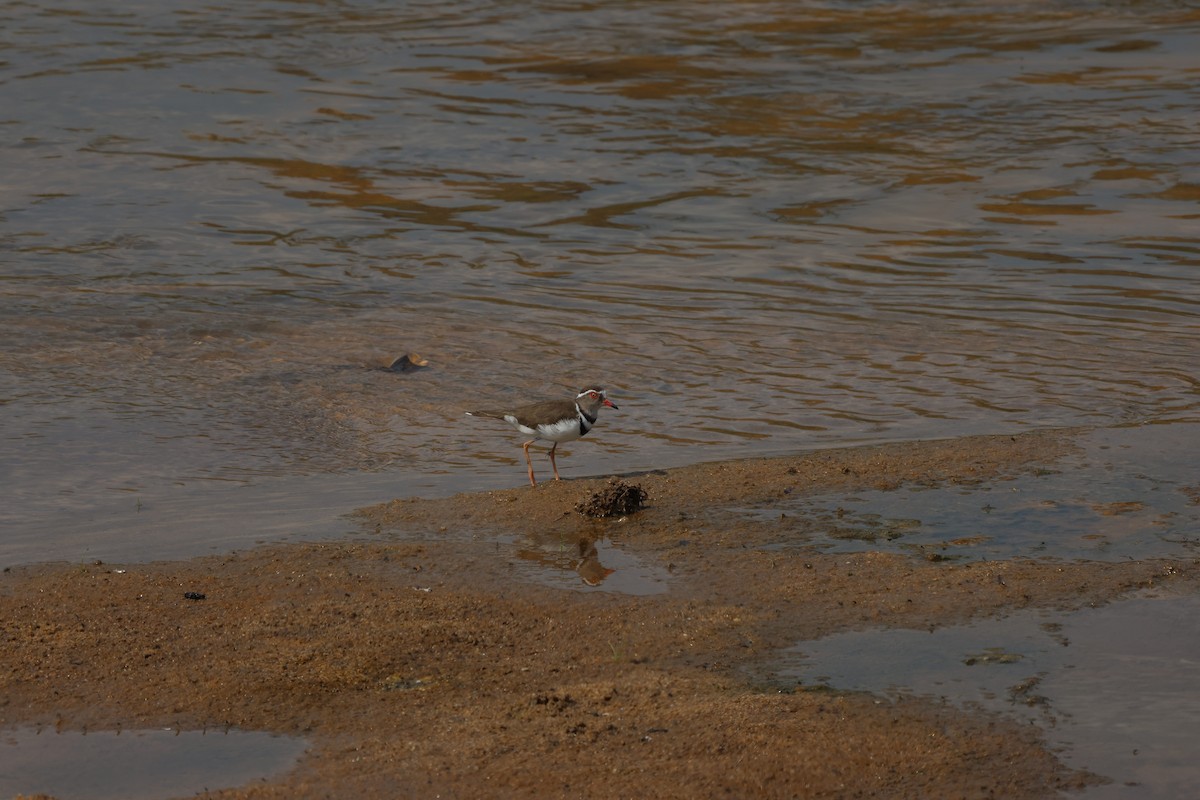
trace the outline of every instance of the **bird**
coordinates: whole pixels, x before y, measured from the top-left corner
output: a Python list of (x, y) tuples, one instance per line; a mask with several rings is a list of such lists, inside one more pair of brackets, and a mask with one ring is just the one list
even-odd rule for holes
[(529, 446), (540, 438), (554, 442), (548, 452), (556, 480), (560, 480), (555, 459), (555, 452), (558, 443), (576, 440), (587, 434), (597, 421), (600, 407), (619, 408), (608, 397), (605, 389), (596, 385), (582, 388), (573, 400), (546, 400), (508, 409), (468, 411), (466, 415), (504, 420), (522, 433), (534, 437), (523, 444), (531, 487), (537, 485), (529, 452)]

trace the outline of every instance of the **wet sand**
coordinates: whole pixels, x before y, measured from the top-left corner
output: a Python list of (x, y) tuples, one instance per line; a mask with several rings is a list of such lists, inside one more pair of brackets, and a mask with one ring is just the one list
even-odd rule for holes
[[(647, 508), (627, 516), (594, 520), (574, 510), (608, 479), (573, 480), (434, 500), (398, 500), (356, 512), (367, 532), (357, 541), (267, 547), (223, 556), (156, 564), (58, 564), (11, 568), (0, 575), (0, 727), (30, 725), (67, 730), (160, 727), (265, 730), (308, 737), (312, 748), (292, 772), (213, 797), (858, 797), (1048, 797), (1101, 779), (1065, 768), (1031, 725), (914, 698), (900, 701), (779, 682), (771, 674), (772, 654), (801, 640), (867, 627), (930, 628), (1032, 607), (1074, 608), (1103, 603), (1146, 586), (1200, 589), (1200, 564), (1190, 560), (1071, 563), (1022, 559), (980, 562), (946, 560), (941, 553), (826, 553), (811, 547), (766, 548), (785, 530), (795, 539), (816, 523), (741, 513), (805, 494), (929, 483), (996, 481), (1051, 465), (1073, 446), (1067, 433), (1040, 432), (832, 451), (622, 476), (648, 493)], [(600, 581), (588, 544), (608, 536), (667, 575), (668, 592), (644, 596), (556, 589), (520, 579), (519, 564), (491, 533), (553, 541), (579, 554), (580, 580)]]

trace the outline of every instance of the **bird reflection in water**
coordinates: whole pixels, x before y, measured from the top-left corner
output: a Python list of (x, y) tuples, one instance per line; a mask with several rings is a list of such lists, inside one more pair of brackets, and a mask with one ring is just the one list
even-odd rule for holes
[(603, 566), (601, 562), (596, 540), (586, 537), (581, 537), (572, 544), (566, 537), (556, 540), (553, 546), (546, 545), (520, 548), (516, 554), (522, 559), (552, 569), (560, 575), (564, 572), (570, 571), (578, 574), (584, 586), (591, 587), (598, 586), (617, 570)]
[(597, 549), (594, 540), (582, 539), (578, 543), (580, 558), (574, 568), (581, 578), (584, 584), (591, 586), (597, 586), (605, 580), (609, 575), (613, 574), (616, 570), (604, 566), (600, 561)]

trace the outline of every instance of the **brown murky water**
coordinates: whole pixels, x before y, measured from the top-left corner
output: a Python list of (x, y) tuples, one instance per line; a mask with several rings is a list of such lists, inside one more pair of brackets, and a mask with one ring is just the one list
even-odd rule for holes
[(171, 729), (79, 732), (32, 728), (0, 731), (0, 763), (6, 765), (0, 777), (0, 789), (6, 797), (24, 797), (35, 791), (41, 796), (79, 800), (155, 800), (170, 795), (193, 795), (263, 779), (291, 769), (307, 747), (303, 739), (252, 731), (181, 731)]
[[(194, 551), (231, 536), (223, 509), (273, 508), (237, 541), (274, 538), (290, 522), (337, 530), (337, 513), (394, 495), (521, 483), (519, 436), (493, 424), (462, 418), (465, 408), (567, 394), (585, 380), (604, 380), (621, 406), (561, 461), (568, 477), (869, 441), (940, 437), (1058, 425), (1197, 422), (1200, 236), (1195, 110), (1200, 102), (1200, 15), (1186, 3), (907, 3), (637, 2), (606, 6), (535, 2), (67, 3), (1, 3), (0, 391), (4, 446), (0, 456), (10, 560), (100, 553), (157, 513), (137, 555), (162, 552), (164, 524)], [(425, 370), (402, 374), (369, 369), (411, 349), (430, 359)]]

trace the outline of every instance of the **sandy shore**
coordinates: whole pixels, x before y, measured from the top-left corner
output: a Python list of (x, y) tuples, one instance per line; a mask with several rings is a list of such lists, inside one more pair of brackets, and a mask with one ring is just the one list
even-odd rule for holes
[[(712, 464), (622, 478), (648, 492), (648, 507), (625, 517), (592, 520), (574, 510), (606, 481), (578, 480), (435, 500), (398, 500), (356, 512), (368, 533), (358, 542), (281, 546), (173, 563), (45, 565), (7, 569), (0, 578), (0, 727), (32, 725), (71, 729), (238, 727), (306, 736), (312, 747), (293, 771), (250, 787), (213, 793), (213, 797), (1048, 797), (1098, 780), (1065, 768), (1029, 725), (913, 699), (900, 702), (778, 682), (769, 671), (772, 654), (801, 640), (866, 627), (928, 628), (1030, 607), (1081, 607), (1149, 586), (1200, 587), (1200, 565), (1190, 560), (1071, 564), (1027, 559), (967, 563), (932, 554), (823, 553), (811, 548), (765, 549), (785, 525), (798, 535), (817, 523), (781, 514), (769, 522), (736, 509), (767, 509), (787, 496), (912, 484), (997, 480), (1052, 464), (1073, 446), (1069, 434), (1041, 433), (819, 452), (790, 458)], [(590, 544), (608, 535), (668, 576), (666, 593), (642, 596), (564, 590), (523, 581), (512, 555), (489, 533), (556, 540), (577, 551), (581, 580), (603, 579), (588, 558)]]

